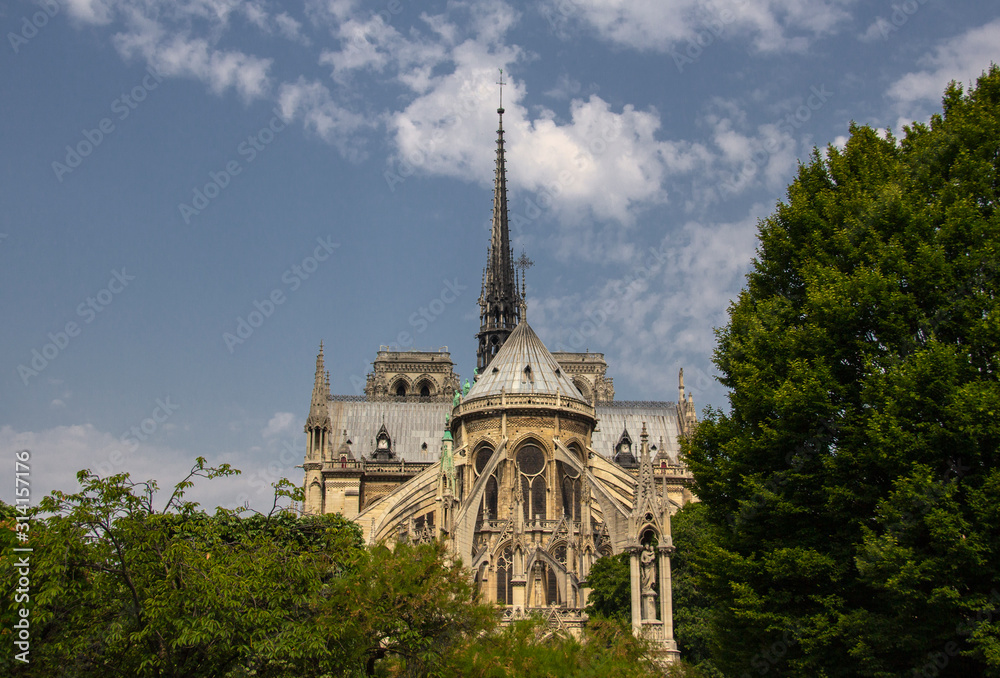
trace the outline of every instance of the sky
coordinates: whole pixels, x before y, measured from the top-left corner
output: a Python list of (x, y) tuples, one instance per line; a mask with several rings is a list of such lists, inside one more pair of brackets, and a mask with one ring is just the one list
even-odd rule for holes
[[(198, 456), (240, 468), (240, 477), (198, 482), (188, 495), (206, 505), (270, 507), (270, 483), (284, 476), (299, 484), (315, 358), (323, 339), (334, 393), (359, 395), (379, 347), (449, 349), (463, 380), (474, 368), (479, 288), (489, 237), (500, 68), (502, 75), (512, 245), (535, 261), (527, 273), (528, 320), (549, 349), (604, 352), (619, 400), (676, 400), (679, 367), (699, 411), (729, 403), (712, 363), (715, 336), (753, 261), (758, 220), (767, 218), (812, 150), (844, 145), (852, 121), (895, 132), (938, 111), (948, 81), (970, 83), (1000, 55), (1000, 6), (987, 2), (815, 0), (471, 0), (444, 2), (329, 0), (286, 2), (223, 0), (0, 0), (0, 361), (0, 462), (14, 468), (14, 451), (29, 449), (32, 502), (54, 489), (74, 491), (80, 469), (172, 485), (184, 477)], [(14, 480), (0, 485), (0, 500), (13, 501)]]

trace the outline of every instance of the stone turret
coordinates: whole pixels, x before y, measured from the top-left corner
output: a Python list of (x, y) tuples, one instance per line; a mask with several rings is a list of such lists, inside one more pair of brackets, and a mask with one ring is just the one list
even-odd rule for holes
[(640, 437), (640, 456), (634, 503), (629, 521), (627, 551), (630, 555), (631, 600), (633, 632), (651, 642), (660, 661), (665, 664), (676, 660), (678, 652), (673, 636), (671, 563), (670, 558), (674, 550), (671, 535), (669, 501), (664, 494), (657, 493), (646, 425), (644, 421)]

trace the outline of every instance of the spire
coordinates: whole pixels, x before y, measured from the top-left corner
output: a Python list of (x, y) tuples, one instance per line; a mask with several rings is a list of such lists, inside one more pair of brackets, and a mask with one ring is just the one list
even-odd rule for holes
[(316, 361), (316, 369), (314, 379), (314, 387), (312, 397), (311, 412), (325, 411), (326, 401), (329, 394), (329, 376), (325, 369), (323, 342), (321, 341), (318, 355)]
[(325, 453), (329, 447), (329, 435), (333, 430), (328, 408), (328, 398), (330, 394), (329, 377), (325, 369), (323, 346), (322, 341), (316, 361), (316, 368), (310, 410), (304, 429), (308, 435), (307, 450), (307, 456), (311, 459), (317, 460), (326, 458)]
[(500, 105), (497, 111), (499, 118), (497, 143), (491, 239), (479, 302), (481, 309), (481, 326), (478, 335), (477, 366), (482, 372), (522, 318), (522, 294), (518, 289), (509, 235), (508, 214), (504, 144), (502, 93), (503, 77), (501, 68), (500, 73)]

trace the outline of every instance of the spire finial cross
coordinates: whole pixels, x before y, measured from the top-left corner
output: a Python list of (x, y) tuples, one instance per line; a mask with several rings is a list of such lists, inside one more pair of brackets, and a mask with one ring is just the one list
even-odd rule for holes
[(505, 83), (503, 79), (503, 73), (502, 68), (499, 69), (500, 75), (500, 80), (495, 84), (498, 84), (500, 88), (499, 102), (500, 104), (499, 110), (503, 112), (502, 99), (502, 88)]
[(533, 266), (534, 264), (533, 260), (527, 257), (526, 253), (523, 248), (521, 255), (515, 262), (515, 266), (523, 271)]

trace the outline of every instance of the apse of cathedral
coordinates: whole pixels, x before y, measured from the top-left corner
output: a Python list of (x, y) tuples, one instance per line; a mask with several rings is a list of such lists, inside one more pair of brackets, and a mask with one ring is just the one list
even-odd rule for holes
[(573, 633), (585, 625), (589, 570), (598, 557), (629, 552), (631, 565), (633, 630), (655, 641), (667, 662), (677, 654), (673, 640), (670, 583), (670, 515), (692, 499), (690, 474), (679, 458), (679, 437), (689, 434), (696, 422), (692, 396), (685, 394), (681, 370), (677, 402), (617, 401), (602, 353), (550, 352), (527, 322), (523, 271), (519, 282), (509, 239), (502, 103), (497, 140), (491, 240), (478, 303), (481, 313), (475, 374), (462, 384), (448, 351), (378, 351), (362, 397), (331, 395), (321, 343), (306, 431), (304, 512), (311, 514), (338, 512), (360, 524), (367, 542), (445, 540), (452, 554), (467, 565), (485, 600), (501, 604), (507, 619), (543, 613), (551, 625)]

